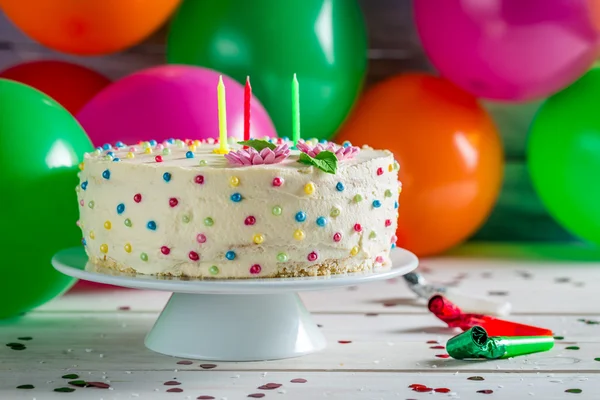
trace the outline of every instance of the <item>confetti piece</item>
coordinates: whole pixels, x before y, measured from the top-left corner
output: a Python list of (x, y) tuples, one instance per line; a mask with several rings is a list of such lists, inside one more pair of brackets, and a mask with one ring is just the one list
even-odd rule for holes
[(468, 380), (477, 381), (481, 381), (486, 380), (483, 377), (479, 376), (472, 376), (467, 378)]
[(171, 388), (167, 390), (166, 391), (166, 392), (173, 393), (179, 393), (183, 392), (183, 389), (179, 388)]
[(182, 360), (177, 362), (178, 365), (189, 365), (193, 364), (193, 362), (189, 360)]
[(338, 340), (338, 343), (343, 344), (347, 344), (352, 343), (352, 341), (346, 340)]
[(68, 375), (63, 375), (62, 378), (65, 379), (75, 379), (79, 378), (79, 375), (75, 374), (66, 374)]
[(492, 394), (493, 392), (493, 390), (487, 389), (483, 390), (478, 390), (477, 393), (486, 394)]
[(90, 387), (102, 389), (106, 389), (110, 388), (110, 385), (106, 383), (102, 382), (87, 382), (87, 387)]
[(86, 387), (87, 384), (86, 381), (82, 380), (72, 380), (74, 381), (69, 381), (68, 384), (79, 387)]
[(213, 400), (216, 399), (212, 396), (202, 395), (195, 398), (198, 400)]
[(412, 384), (408, 386), (409, 388), (413, 389), (417, 387), (426, 387), (426, 385), (420, 384)]
[(199, 366), (203, 369), (212, 369), (217, 367), (217, 365), (213, 364), (202, 364)]
[(577, 394), (582, 393), (582, 390), (580, 389), (569, 389), (565, 390), (566, 393), (570, 393)]
[(296, 378), (289, 381), (292, 383), (306, 383), (307, 381), (306, 379), (300, 378)]
[(60, 388), (56, 388), (55, 387), (54, 392), (69, 393), (73, 392), (77, 389), (66, 387), (62, 387)]
[(430, 346), (430, 349), (445, 349), (445, 346), (441, 345), (438, 345), (434, 346)]
[(265, 397), (265, 394), (261, 393), (253, 393), (255, 394), (250, 394), (246, 397), (253, 398), (260, 398)]
[(433, 388), (431, 388), (423, 386), (418, 386), (413, 388), (413, 391), (421, 393), (432, 392), (433, 390)]
[(366, 313), (365, 316), (370, 317), (374, 317), (380, 315), (377, 313)]
[(490, 291), (487, 293), (491, 296), (506, 296), (508, 295), (508, 291)]
[(17, 339), (19, 340), (28, 341), (33, 339), (34, 338), (30, 337), (26, 336), (28, 337), (18, 337)]
[(564, 336), (554, 336), (554, 339), (557, 340), (564, 340)]
[(122, 306), (118, 307), (118, 310), (121, 311), (130, 311), (131, 309), (131, 307), (129, 306)]
[(34, 385), (28, 384), (23, 385), (17, 386), (17, 389), (33, 389), (35, 388)]
[(429, 340), (425, 343), (430, 344), (439, 344), (439, 341), (435, 340)]
[(169, 386), (173, 386), (180, 385), (181, 383), (177, 381), (168, 381), (163, 383), (165, 384), (163, 385)]
[(440, 358), (446, 359), (450, 357), (448, 354), (436, 354), (435, 357)]
[(567, 350), (578, 350), (581, 348), (578, 346), (569, 346), (564, 348)]
[(263, 390), (272, 390), (277, 389), (282, 386), (282, 384), (274, 383), (268, 383), (266, 384), (261, 386), (257, 388)]
[(447, 388), (436, 388), (435, 387), (434, 392), (439, 393), (449, 393), (451, 390)]
[(600, 357), (596, 357), (598, 358), (594, 358), (594, 360), (600, 362)]

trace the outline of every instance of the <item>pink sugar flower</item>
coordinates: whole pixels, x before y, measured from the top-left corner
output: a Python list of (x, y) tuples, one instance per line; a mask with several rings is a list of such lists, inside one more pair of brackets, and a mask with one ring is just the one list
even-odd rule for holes
[(297, 147), (301, 152), (305, 153), (311, 157), (315, 157), (322, 151), (329, 151), (334, 153), (339, 161), (351, 159), (361, 150), (355, 146), (342, 147), (344, 146), (339, 146), (329, 141), (326, 145), (320, 143), (314, 146), (310, 146), (304, 142), (298, 142)]
[(281, 162), (289, 156), (290, 152), (288, 144), (278, 145), (274, 150), (267, 148), (263, 149), (259, 152), (253, 148), (241, 149), (237, 151), (231, 151), (227, 154), (224, 155), (230, 164), (238, 166), (260, 165), (265, 164), (273, 164)]

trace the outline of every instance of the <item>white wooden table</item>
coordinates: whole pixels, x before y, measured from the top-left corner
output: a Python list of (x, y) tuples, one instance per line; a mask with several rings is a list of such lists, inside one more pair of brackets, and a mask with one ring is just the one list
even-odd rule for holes
[[(322, 352), (296, 359), (245, 363), (214, 363), (176, 359), (151, 352), (144, 347), (143, 340), (168, 297), (168, 293), (120, 289), (70, 293), (42, 307), (16, 322), (0, 323), (1, 343), (19, 342), (27, 347), (23, 350), (14, 350), (7, 346), (0, 346), (0, 399), (216, 399), (229, 400), (250, 398), (281, 399), (487, 399), (600, 399), (600, 324), (600, 271), (600, 250), (555, 246), (468, 245), (448, 256), (422, 261), (428, 280), (443, 283), (454, 282), (461, 290), (480, 295), (502, 296), (513, 304), (512, 320), (552, 329), (560, 337), (550, 352), (498, 361), (468, 362), (436, 357), (446, 352), (440, 347), (457, 332), (448, 328), (428, 312), (423, 301), (416, 299), (401, 279), (343, 289), (302, 294), (303, 300), (328, 339), (328, 348)], [(446, 388), (450, 391), (419, 393), (411, 390), (410, 384), (422, 384), (432, 388)], [(99, 387), (77, 387), (67, 383), (78, 379), (106, 384)], [(53, 390), (66, 387), (76, 391), (67, 393)], [(33, 385), (33, 389), (16, 389), (22, 385)], [(80, 378), (61, 378), (73, 373)]]

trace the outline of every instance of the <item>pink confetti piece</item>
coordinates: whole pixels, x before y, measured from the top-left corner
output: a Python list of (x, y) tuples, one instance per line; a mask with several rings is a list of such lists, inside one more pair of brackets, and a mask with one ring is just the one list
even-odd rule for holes
[(164, 385), (168, 386), (172, 386), (181, 385), (181, 383), (177, 381), (166, 381), (168, 382), (164, 382)]
[(193, 364), (193, 362), (189, 360), (181, 360), (176, 363), (179, 365), (189, 365)]
[(273, 390), (278, 388), (282, 386), (282, 384), (274, 383), (268, 383), (259, 387), (258, 388), (258, 389), (265, 390)]
[(199, 366), (203, 369), (212, 369), (217, 367), (217, 365), (213, 364), (202, 364)]
[(300, 378), (296, 378), (289, 381), (292, 383), (306, 383), (307, 381), (306, 379)]
[(352, 343), (352, 341), (346, 340), (338, 340), (338, 343), (343, 344), (347, 344)]
[(179, 388), (171, 388), (167, 390), (166, 391), (166, 392), (173, 393), (179, 393), (183, 392), (183, 389)]
[(252, 393), (254, 394), (250, 394), (246, 397), (253, 398), (260, 398), (265, 397), (265, 394), (261, 393)]

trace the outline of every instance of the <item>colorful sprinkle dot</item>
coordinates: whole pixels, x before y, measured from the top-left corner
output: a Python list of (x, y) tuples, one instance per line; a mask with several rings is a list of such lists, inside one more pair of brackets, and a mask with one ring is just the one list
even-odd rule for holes
[(288, 257), (286, 253), (279, 253), (277, 256), (277, 260), (280, 262), (286, 262), (288, 259)]
[(148, 255), (145, 253), (141, 253), (140, 255), (140, 259), (143, 261), (148, 261)]
[(82, 237), (81, 242), (84, 247), (85, 245), (86, 247), (87, 243), (84, 237), (83, 239)]
[(356, 232), (360, 232), (362, 231), (362, 227), (361, 224), (357, 223), (353, 226), (353, 228)]
[(239, 193), (235, 193), (230, 196), (231, 201), (236, 202), (236, 203), (241, 201), (242, 199), (242, 195)]
[(104, 158), (104, 160), (109, 161), (110, 161), (114, 158), (113, 157), (109, 155), (105, 155)]
[(166, 156), (171, 154), (171, 149), (167, 148), (163, 148), (162, 153), (165, 157)]
[(239, 185), (240, 181), (238, 177), (234, 176), (231, 176), (229, 180), (229, 184), (233, 187), (237, 187)]
[(110, 171), (107, 168), (104, 172), (103, 170), (102, 176), (104, 179), (109, 180), (111, 175)]
[(182, 217), (182, 222), (187, 224), (188, 223), (189, 223), (191, 219), (189, 215), (185, 214)]
[(260, 265), (259, 264), (255, 264), (251, 266), (249, 272), (254, 275), (258, 274), (260, 273), (262, 269)]
[(358, 194), (356, 194), (353, 199), (353, 200), (355, 203), (359, 203), (363, 199), (362, 195)]
[(200, 166), (205, 166), (207, 165), (207, 161), (205, 160), (200, 160), (199, 163)]
[(338, 207), (333, 207), (330, 212), (330, 215), (331, 217), (335, 217), (339, 216), (341, 211), (340, 210)]
[(148, 229), (152, 230), (156, 230), (156, 228), (157, 226), (155, 221), (151, 220), (152, 221), (148, 221), (147, 226)]
[(381, 202), (379, 200), (375, 200), (372, 202), (372, 206), (375, 208), (377, 208), (381, 207)]
[(166, 171), (163, 175), (163, 179), (165, 182), (169, 182), (170, 181), (172, 176), (171, 173), (167, 172)]
[(380, 176), (384, 173), (383, 168), (379, 167), (376, 172), (378, 176)]
[(336, 242), (340, 242), (342, 238), (342, 234), (340, 232), (336, 232), (333, 236), (333, 240)]
[(124, 248), (125, 252), (130, 253), (131, 253), (132, 249), (132, 247), (130, 243), (126, 243), (124, 246)]
[(203, 184), (204, 182), (204, 176), (202, 175), (197, 175), (196, 177), (195, 175), (194, 182), (197, 184)]
[(133, 159), (135, 156), (133, 152), (128, 152), (126, 156), (126, 158), (131, 159)]
[(338, 182), (336, 185), (336, 190), (340, 192), (344, 191), (345, 187), (343, 183), (342, 182)]
[(303, 240), (305, 238), (305, 234), (303, 230), (298, 229), (296, 230), (295, 230), (293, 235), (295, 240)]
[(344, 141), (343, 143), (343, 147), (346, 147), (344, 148), (351, 146), (351, 142), (347, 141)]
[(377, 236), (375, 231), (371, 231), (369, 235), (369, 239), (375, 239), (376, 237)]
[(354, 246), (351, 250), (350, 252), (351, 256), (356, 256), (358, 254), (359, 250), (358, 246)]
[(304, 222), (306, 219), (306, 213), (302, 211), (299, 211), (295, 216), (295, 220), (298, 222)]
[(246, 217), (244, 222), (246, 226), (254, 225), (256, 222), (256, 218), (253, 216), (250, 216)]
[(316, 224), (321, 227), (324, 227), (327, 223), (327, 219), (323, 216), (321, 216), (316, 219)]
[(393, 168), (393, 164), (389, 164), (388, 167), (388, 171), (391, 172), (392, 172), (394, 167)]
[(95, 205), (95, 203), (93, 200), (88, 202), (88, 207), (91, 209), (93, 209)]
[(178, 204), (178, 199), (176, 198), (170, 198), (169, 201), (169, 206), (172, 207), (176, 207)]
[(214, 265), (209, 268), (209, 273), (212, 275), (217, 275), (219, 272), (219, 268), (215, 265)]
[(308, 261), (313, 262), (317, 260), (318, 259), (318, 255), (317, 253), (313, 251), (314, 252), (309, 253), (307, 257)]
[(119, 162), (120, 160), (121, 159), (117, 157), (112, 160), (114, 162)]
[(150, 147), (146, 147), (144, 150), (144, 153), (147, 154), (152, 154), (152, 149)]
[(194, 156), (194, 155), (193, 151), (187, 151), (186, 154), (186, 158), (190, 159), (195, 157)]
[(387, 227), (391, 226), (392, 223), (390, 219), (386, 219), (385, 222), (385, 227)]
[(103, 253), (107, 253), (108, 251), (108, 245), (106, 244), (102, 244), (100, 247), (100, 251)]
[(163, 159), (161, 155), (157, 155), (156, 157), (155, 155), (155, 161), (158, 163), (163, 162)]
[(132, 226), (132, 223), (130, 219), (128, 218), (124, 220), (124, 222), (125, 226), (130, 227)]
[(88, 185), (88, 181), (87, 180), (81, 183), (81, 189), (86, 190)]
[(142, 199), (142, 195), (138, 193), (136, 194), (135, 194), (133, 198), (136, 203), (140, 203)]
[(396, 244), (394, 243), (391, 244), (391, 249), (395, 249), (396, 248)]
[(109, 221), (105, 221), (104, 226), (105, 229), (110, 230), (112, 226), (111, 222)]
[(399, 205), (397, 201), (394, 203), (394, 208), (397, 209), (398, 209)]
[(108, 150), (112, 149), (112, 145), (108, 143), (105, 143), (102, 147), (103, 150)]
[(188, 258), (193, 261), (197, 261), (201, 258), (200, 257), (198, 253), (194, 251), (190, 251), (188, 254)]
[(148, 143), (149, 145), (154, 147), (155, 146), (157, 145), (157, 141), (155, 140), (152, 140), (148, 141)]
[(94, 231), (90, 231), (89, 235), (90, 239), (94, 240), (95, 239), (95, 235)]
[(84, 169), (84, 163), (82, 162), (81, 161), (78, 165), (79, 170), (83, 171)]
[[(116, 210), (119, 215), (123, 213), (125, 209), (125, 205), (122, 203), (121, 203), (117, 206)], [(89, 207), (92, 208), (94, 207)]]
[(166, 255), (170, 254), (170, 248), (166, 246), (162, 246), (161, 249), (160, 248), (162, 254)]
[(253, 236), (253, 241), (255, 244), (259, 244), (263, 243), (264, 239), (264, 236), (261, 234), (256, 234), (254, 235)]
[(200, 243), (205, 243), (206, 241), (206, 236), (203, 234), (201, 233), (196, 236), (196, 239), (199, 244)]
[(282, 214), (282, 208), (279, 206), (274, 206), (272, 209), (272, 214), (276, 216), (278, 216)]
[(234, 260), (236, 257), (236, 253), (233, 251), (227, 251), (225, 255), (226, 259), (230, 260)]
[(311, 195), (313, 194), (315, 190), (315, 186), (313, 182), (308, 182), (304, 187), (304, 191), (307, 195)]
[(280, 177), (275, 177), (272, 182), (272, 186), (277, 187), (279, 187), (283, 185), (284, 181), (284, 179)]
[(214, 224), (214, 220), (210, 217), (208, 217), (204, 219), (204, 225), (207, 226), (213, 226)]
[(387, 189), (384, 194), (385, 197), (391, 197), (392, 195), (392, 191), (389, 189)]
[(382, 256), (378, 256), (375, 258), (375, 262), (379, 264), (382, 264), (384, 260)]

